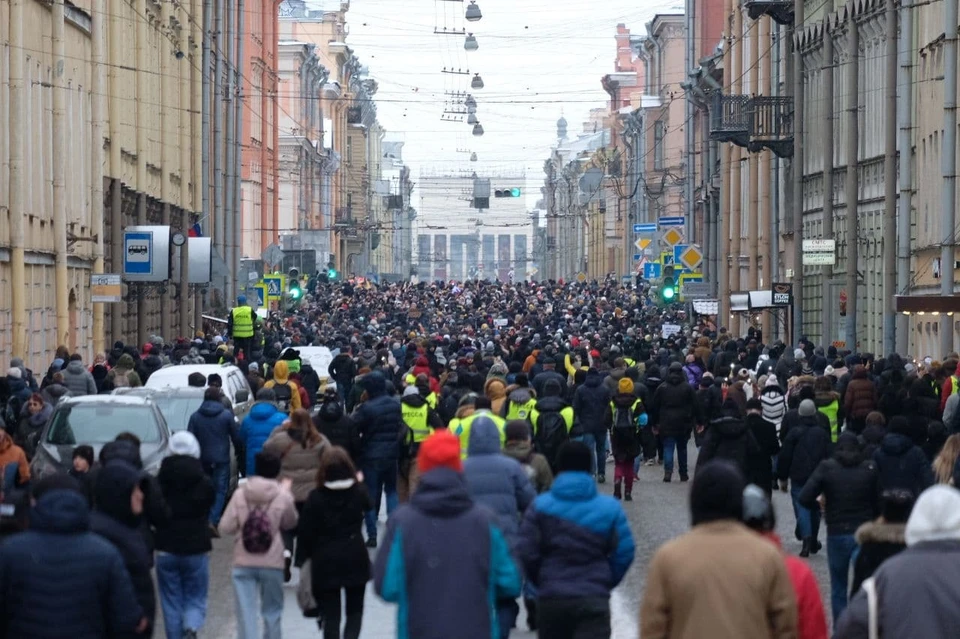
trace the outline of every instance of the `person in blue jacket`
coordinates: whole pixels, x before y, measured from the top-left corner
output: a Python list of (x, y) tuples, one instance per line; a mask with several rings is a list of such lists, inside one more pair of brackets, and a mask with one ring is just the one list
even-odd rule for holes
[(214, 386), (206, 388), (203, 401), (199, 409), (190, 417), (187, 430), (197, 438), (201, 449), (201, 460), (205, 471), (214, 483), (216, 498), (209, 517), (211, 529), (215, 529), (221, 518), (229, 489), (230, 467), (230, 444), (232, 439), (235, 447), (240, 447), (239, 431), (234, 414), (220, 402), (221, 390)]
[(255, 475), (255, 457), (261, 450), (272, 432), (284, 422), (287, 417), (276, 405), (276, 394), (272, 388), (263, 388), (256, 395), (256, 402), (242, 422), (240, 430), (240, 437), (245, 447), (245, 476), (250, 477)]
[(510, 554), (507, 542), (488, 510), (475, 503), (469, 494), (462, 470), (458, 437), (441, 429), (421, 443), (417, 459), (421, 482), (408, 503), (401, 505), (388, 522), (384, 543), (375, 560), (374, 577), (376, 592), (386, 601), (399, 604), (397, 616), (397, 637), (424, 639), (499, 639), (500, 634), (496, 601), (519, 596), (521, 589), (520, 574)]
[(553, 639), (611, 636), (609, 598), (611, 590), (620, 583), (634, 559), (635, 543), (625, 515), (619, 503), (612, 497), (599, 494), (591, 473), (593, 451), (581, 442), (569, 441), (562, 446), (558, 454), (558, 474), (549, 492), (539, 495), (526, 513), (521, 526), (518, 550), (526, 577), (538, 590), (538, 637)]

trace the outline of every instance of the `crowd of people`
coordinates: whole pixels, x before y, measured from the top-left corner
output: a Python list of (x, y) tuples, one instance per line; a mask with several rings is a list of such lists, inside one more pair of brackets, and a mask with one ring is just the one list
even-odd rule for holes
[[(546, 639), (611, 636), (610, 593), (624, 578), (635, 556), (634, 534), (627, 520), (641, 466), (662, 468), (662, 482), (690, 482), (691, 531), (659, 547), (648, 568), (640, 614), (641, 637), (828, 637), (828, 616), (807, 558), (826, 548), (834, 637), (948, 637), (960, 621), (955, 605), (960, 588), (949, 561), (960, 553), (960, 374), (957, 353), (917, 360), (766, 340), (756, 327), (737, 337), (709, 318), (659, 305), (637, 290), (610, 282), (384, 284), (312, 283), (303, 301), (258, 323), (253, 338), (211, 326), (189, 339), (152, 339), (140, 348), (119, 343), (89, 363), (63, 348), (41, 378), (15, 358), (0, 386), (0, 482), (5, 540), (0, 547), (0, 637), (152, 637), (158, 600), (167, 638), (195, 638), (205, 622), (213, 538), (233, 537), (232, 575), (239, 637), (280, 637), (284, 585), (299, 570), (298, 602), (326, 639), (359, 637), (368, 581), (385, 601), (398, 603), (398, 637), (509, 637), (524, 603), (528, 626)], [(205, 389), (203, 402), (186, 424), (171, 425), (170, 451), (156, 477), (143, 473), (137, 438), (127, 432), (102, 447), (76, 446), (71, 473), (32, 479), (29, 464), (38, 436), (60, 398), (140, 385), (162, 367), (213, 362), (242, 367), (257, 402), (237, 421), (218, 374), (189, 381)], [(790, 494), (797, 546), (776, 537), (773, 492)], [(310, 346), (330, 348), (329, 370), (315, 371), (297, 349)], [(55, 545), (60, 575), (30, 567), (31, 556)], [(246, 479), (230, 493), (231, 448)], [(99, 584), (72, 599), (80, 578)], [(383, 500), (389, 520), (379, 522)]]

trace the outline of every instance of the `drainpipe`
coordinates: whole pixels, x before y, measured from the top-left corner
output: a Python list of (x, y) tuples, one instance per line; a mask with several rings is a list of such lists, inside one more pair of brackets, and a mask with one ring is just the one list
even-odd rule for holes
[[(822, 237), (831, 240), (834, 236), (834, 124), (835, 120), (834, 101), (834, 42), (830, 27), (830, 17), (834, 10), (834, 0), (827, 0), (824, 10), (823, 25), (823, 61), (821, 69), (825, 111), (821, 126), (823, 157), (823, 192)], [(834, 307), (830, 293), (830, 282), (833, 277), (833, 265), (824, 265), (822, 269), (821, 304), (821, 340), (824, 345), (830, 345), (835, 338), (833, 334), (833, 319)]]
[(223, 166), (224, 180), (222, 199), (224, 203), (223, 212), (223, 235), (222, 239), (225, 250), (224, 258), (226, 265), (227, 276), (225, 289), (226, 305), (229, 308), (237, 298), (236, 283), (238, 272), (234, 268), (236, 248), (234, 244), (234, 229), (236, 225), (235, 178), (235, 168), (237, 148), (235, 139), (236, 127), (234, 103), (236, 77), (234, 63), (235, 39), (234, 4), (233, 0), (225, 0), (224, 5), (223, 38), (225, 49), (220, 52), (225, 58), (225, 66), (226, 75), (222, 106), (225, 111), (224, 150), (225, 162)]
[[(760, 152), (758, 173), (759, 189), (759, 218), (755, 227), (751, 227), (751, 232), (758, 236), (762, 235), (756, 244), (755, 253), (758, 264), (760, 289), (770, 289), (772, 280), (771, 266), (772, 262), (771, 255), (770, 219), (771, 211), (771, 164), (774, 160), (772, 150), (765, 149)], [(771, 85), (770, 55), (771, 41), (771, 19), (763, 17), (759, 26), (759, 42), (764, 52), (758, 62), (759, 70), (759, 93), (772, 96)], [(763, 335), (769, 338), (772, 333), (772, 317), (770, 313), (763, 313), (761, 326)]]
[(242, 189), (243, 143), (243, 123), (242, 112), (245, 32), (245, 0), (237, 0), (236, 62), (234, 68), (235, 75), (234, 114), (235, 131), (234, 140), (236, 147), (234, 169), (234, 211), (233, 240), (234, 253), (233, 272), (235, 276), (240, 273), (240, 265), (243, 254), (243, 206)]
[[(769, 253), (771, 282), (780, 280), (780, 223), (781, 201), (781, 168), (784, 163), (779, 157), (773, 161), (773, 185), (771, 201), (770, 226), (763, 231), (770, 233), (770, 249)], [(775, 43), (772, 49), (772, 66), (773, 70), (772, 89), (773, 95), (779, 96), (783, 94), (781, 83), (781, 64), (783, 60), (783, 31), (780, 24), (776, 24), (774, 28), (774, 35)], [(769, 339), (779, 336), (779, 324), (774, 320)]]
[[(729, 267), (729, 288), (732, 293), (742, 289), (739, 258), (741, 253), (742, 227), (742, 169), (741, 160), (743, 156), (741, 147), (734, 145), (730, 161), (731, 187), (729, 192), (731, 197), (729, 210), (731, 239), (730, 252), (733, 261)], [(733, 32), (734, 40), (731, 47), (731, 95), (738, 96), (742, 94), (743, 46), (743, 13), (738, 3), (733, 8)], [(739, 327), (732, 322), (727, 322), (734, 334), (738, 334)]]
[(211, 125), (211, 84), (209, 76), (212, 40), (211, 32), (212, 10), (212, 2), (206, 1), (203, 4), (203, 12), (202, 35), (203, 39), (202, 52), (202, 78), (201, 109), (202, 113), (201, 160), (201, 179), (202, 225), (208, 236), (211, 222), (210, 195), (210, 147)]
[[(136, 58), (137, 62), (136, 85), (138, 99), (136, 103), (136, 138), (137, 160), (136, 174), (137, 206), (137, 224), (142, 226), (148, 224), (147, 205), (147, 158), (149, 143), (148, 132), (155, 114), (151, 112), (148, 117), (148, 109), (154, 108), (144, 101), (143, 97), (147, 96), (148, 86), (147, 71), (150, 67), (150, 52), (147, 46), (148, 34), (148, 23), (146, 19), (138, 19), (136, 27)], [(139, 284), (136, 307), (137, 311), (137, 344), (143, 344), (147, 338), (147, 313), (146, 286)]]
[(793, 186), (792, 199), (792, 226), (794, 251), (793, 258), (793, 293), (794, 297), (792, 327), (792, 335), (787, 336), (791, 344), (796, 344), (803, 333), (803, 270), (802, 259), (804, 148), (802, 141), (804, 137), (804, 106), (803, 57), (798, 43), (804, 21), (804, 0), (795, 0), (795, 11), (794, 26), (792, 30), (793, 62), (794, 114), (795, 138), (792, 177)]
[[(214, 231), (213, 236), (218, 255), (224, 260), (227, 260), (225, 236), (225, 222), (224, 161), (223, 123), (224, 109), (223, 72), (223, 52), (224, 48), (223, 25), (224, 3), (231, 0), (219, 0), (216, 4), (213, 35), (216, 39), (215, 49), (212, 53), (215, 57), (213, 92), (211, 96), (211, 106), (213, 110), (213, 148), (212, 152), (214, 187), (213, 200)], [(226, 282), (221, 280), (216, 284), (223, 295), (227, 295)], [(232, 302), (232, 298), (224, 298), (224, 304), (228, 306)]]
[[(894, 297), (896, 293), (897, 191), (897, 145), (898, 123), (895, 115), (897, 111), (898, 41), (898, 9), (896, 0), (886, 0), (886, 98), (884, 179), (883, 278), (884, 303), (883, 320), (883, 353), (887, 355), (894, 352), (896, 339), (896, 317)], [(912, 90), (912, 86), (906, 90)]]
[[(191, 199), (191, 184), (195, 195), (196, 185), (193, 159), (195, 155), (192, 151), (192, 135), (196, 106), (194, 84), (195, 72), (186, 53), (179, 62), (180, 80), (180, 155), (179, 164), (180, 186), (180, 219), (175, 221), (179, 226), (181, 231), (187, 236), (190, 223), (189, 208), (192, 202), (195, 207), (196, 198)], [(189, 267), (188, 242), (179, 248), (180, 264), (180, 277), (177, 292), (178, 335), (191, 340), (189, 328), (189, 294), (188, 273)], [(185, 78), (191, 79), (185, 85)]]
[[(913, 113), (913, 6), (902, 5), (900, 37), (898, 56), (900, 71), (898, 86), (911, 87), (901, 92), (898, 113), (899, 133), (898, 137), (899, 157), (899, 207), (897, 223), (897, 295), (909, 295), (910, 283), (910, 274), (911, 212), (913, 189), (912, 169), (913, 157), (912, 141)], [(898, 314), (896, 320), (896, 352), (905, 356), (910, 349), (910, 321), (908, 315)]]
[[(92, 63), (91, 120), (92, 153), (91, 162), (91, 226), (97, 238), (94, 244), (94, 260), (93, 273), (100, 274), (104, 272), (104, 158), (103, 143), (104, 97), (107, 91), (104, 74), (105, 35), (103, 18), (105, 13), (104, 6), (105, 0), (95, 0), (91, 18), (91, 59)], [(95, 303), (93, 307), (93, 353), (105, 353), (105, 309), (103, 303)]]
[(12, 356), (27, 358), (25, 259), (25, 232), (24, 223), (27, 217), (24, 182), (26, 174), (24, 150), (26, 146), (24, 133), (26, 118), (25, 109), (26, 105), (24, 31), (25, 4), (27, 0), (11, 0), (9, 15), (10, 69), (9, 73), (10, 91), (10, 151), (10, 213), (9, 217), (11, 253), (11, 304), (12, 326)]
[[(694, 200), (696, 172), (695, 167), (695, 126), (694, 121), (695, 107), (691, 90), (687, 92), (685, 104), (685, 154), (686, 158), (685, 167), (685, 205), (686, 241), (691, 244), (697, 241), (694, 219), (695, 204)], [(690, 74), (694, 67), (696, 60), (695, 0), (685, 0), (686, 48), (685, 75)]]
[[(945, 27), (944, 54), (944, 134), (942, 150), (942, 203), (941, 232), (943, 239), (941, 250), (941, 296), (952, 296), (954, 292), (955, 229), (957, 180), (956, 169), (957, 122), (958, 22), (958, 0), (945, 0), (944, 5), (944, 23)], [(945, 355), (953, 350), (953, 337), (952, 316), (940, 314), (940, 354)]]
[(57, 345), (64, 344), (69, 345), (68, 337), (71, 331), (69, 323), (68, 306), (67, 229), (67, 218), (65, 186), (65, 141), (66, 117), (65, 113), (66, 91), (64, 84), (65, 50), (64, 33), (65, 29), (64, 0), (54, 0), (52, 6), (53, 93), (52, 97), (53, 117), (52, 199), (55, 260), (55, 288)]
[[(753, 152), (748, 155), (747, 171), (748, 175), (747, 230), (748, 239), (747, 251), (748, 259), (746, 288), (753, 290), (759, 290), (759, 271), (758, 267), (759, 249), (759, 184), (760, 180), (759, 171), (759, 152)], [(765, 93), (759, 88), (760, 42), (756, 29), (749, 37), (749, 55), (748, 59), (750, 94), (755, 96)], [(761, 29), (765, 19), (761, 17), (757, 29)]]
[[(174, 195), (170, 177), (174, 172), (176, 147), (168, 141), (172, 132), (179, 132), (179, 128), (173, 121), (179, 121), (179, 115), (176, 110), (180, 103), (173, 105), (168, 102), (174, 98), (174, 59), (172, 51), (161, 53), (160, 65), (161, 73), (161, 89), (159, 123), (161, 142), (161, 160), (162, 172), (161, 177), (162, 225), (169, 226), (171, 222), (171, 201)], [(173, 310), (170, 300), (171, 286), (162, 286), (160, 294), (160, 335), (167, 340), (172, 338), (171, 322)], [(161, 10), (161, 24), (169, 24), (171, 15), (176, 9), (171, 3), (163, 3)], [(162, 41), (161, 48), (170, 43)]]
[(846, 347), (855, 353), (857, 349), (858, 266), (859, 260), (858, 231), (858, 199), (859, 185), (858, 176), (859, 162), (858, 153), (859, 131), (859, 31), (853, 13), (853, 3), (849, 7), (849, 46), (850, 57), (847, 63), (847, 141), (847, 162), (845, 192), (846, 214), (846, 251), (847, 255), (846, 268), (847, 319), (845, 335)]

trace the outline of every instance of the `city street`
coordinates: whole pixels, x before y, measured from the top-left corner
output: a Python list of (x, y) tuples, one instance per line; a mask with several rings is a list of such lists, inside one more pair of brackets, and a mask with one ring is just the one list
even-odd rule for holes
[[(634, 502), (624, 504), (637, 544), (637, 556), (625, 580), (613, 594), (611, 605), (614, 639), (637, 639), (637, 618), (648, 562), (661, 544), (687, 530), (689, 526), (687, 494), (690, 484), (678, 483), (675, 473), (673, 484), (662, 483), (662, 467), (641, 467), (639, 483), (634, 486)], [(213, 555), (208, 620), (201, 637), (205, 639), (233, 639), (237, 636), (233, 595), (229, 576), (232, 539), (215, 540)], [(368, 588), (361, 639), (387, 639), (395, 637), (395, 607), (384, 603), (375, 595), (371, 584)], [(299, 639), (319, 636), (315, 623), (302, 617), (296, 602), (296, 573), (291, 583), (286, 586), (286, 601), (283, 624), (284, 638)], [(778, 492), (774, 496), (779, 532), (789, 552), (798, 553), (800, 544), (793, 539), (794, 518), (788, 494)], [(825, 606), (829, 606), (829, 582), (825, 545), (825, 532), (821, 528), (820, 539), (825, 549), (810, 558), (809, 563), (817, 576)], [(522, 611), (518, 627), (510, 636), (516, 638), (534, 637), (535, 633), (527, 632), (525, 619)], [(599, 487), (607, 494), (612, 493), (612, 465), (608, 465), (608, 483)], [(691, 475), (694, 467), (695, 448), (691, 442)], [(163, 636), (159, 629), (155, 636)]]

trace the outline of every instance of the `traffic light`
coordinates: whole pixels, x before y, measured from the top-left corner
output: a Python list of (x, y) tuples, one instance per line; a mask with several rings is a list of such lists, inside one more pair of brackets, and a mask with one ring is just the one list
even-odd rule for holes
[(668, 265), (663, 267), (662, 280), (660, 291), (661, 300), (666, 303), (670, 303), (674, 301), (677, 293), (674, 275), (674, 266)]
[(517, 198), (521, 197), (522, 193), (521, 189), (517, 187), (513, 188), (501, 189), (496, 189), (494, 193), (495, 198)]
[(334, 261), (329, 261), (327, 265), (327, 278), (331, 281), (335, 281), (338, 275), (338, 273), (334, 265)]
[(299, 270), (296, 268), (291, 268), (288, 273), (288, 294), (292, 301), (299, 301), (303, 296), (303, 291), (301, 287), (301, 283), (299, 277)]

